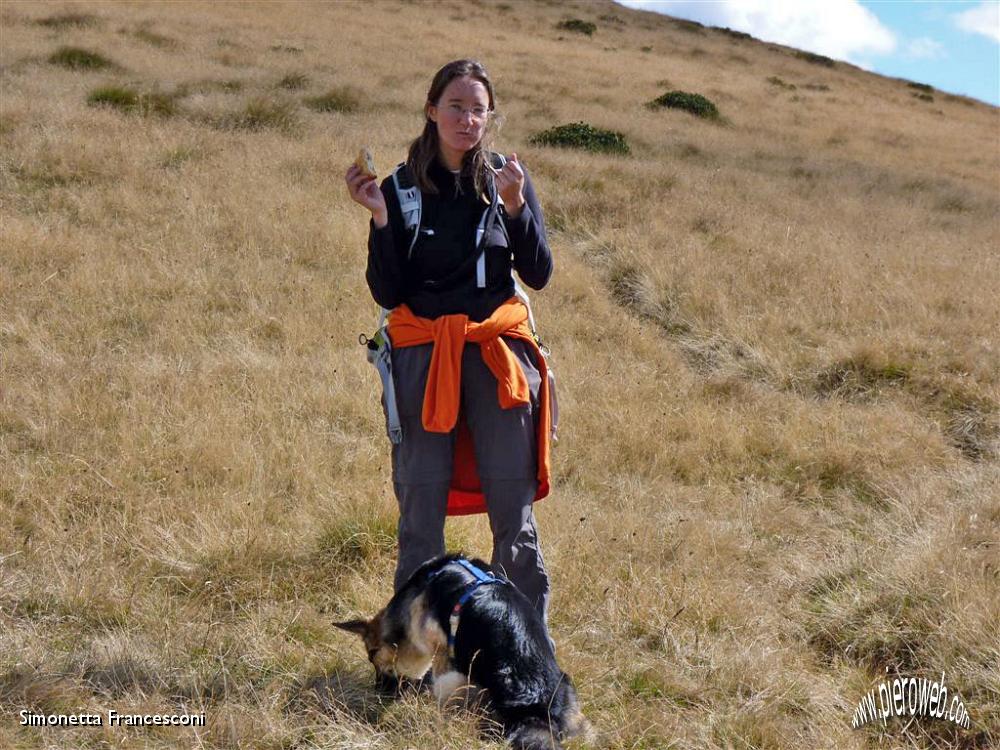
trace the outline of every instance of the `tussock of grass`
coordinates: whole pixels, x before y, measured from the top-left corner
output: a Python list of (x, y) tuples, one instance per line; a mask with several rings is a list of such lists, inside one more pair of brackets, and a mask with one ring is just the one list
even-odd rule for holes
[(949, 213), (964, 213), (974, 211), (974, 206), (971, 200), (966, 193), (954, 191), (956, 192), (947, 192), (941, 196), (934, 206), (937, 210)]
[(138, 28), (133, 33), (134, 37), (155, 47), (162, 49), (176, 49), (181, 45), (176, 39), (154, 32), (147, 28)]
[(675, 150), (677, 156), (683, 159), (701, 159), (706, 157), (705, 153), (697, 144), (689, 143), (680, 143), (676, 145)]
[(529, 142), (536, 145), (550, 146), (581, 149), (596, 152), (620, 154), (629, 154), (630, 148), (623, 133), (597, 128), (583, 122), (578, 122), (565, 125), (557, 126), (531, 136)]
[(845, 493), (850, 499), (875, 510), (884, 511), (890, 507), (883, 493), (872, 481), (866, 469), (859, 467), (854, 457), (833, 454), (803, 461), (799, 456), (782, 466), (775, 467), (769, 473), (774, 480), (786, 489), (791, 496), (803, 501), (822, 502), (839, 493)]
[(952, 445), (959, 449), (966, 458), (973, 461), (987, 460), (1000, 454), (1000, 409), (996, 403), (987, 397), (972, 393), (960, 387), (954, 388), (940, 388), (932, 386), (929, 395), (932, 406), (942, 414), (945, 434)]
[(131, 692), (151, 693), (158, 688), (164, 687), (150, 668), (128, 654), (115, 658), (98, 660), (82, 666), (82, 681), (95, 691), (111, 697), (120, 697)]
[(396, 527), (394, 519), (384, 516), (361, 517), (351, 517), (324, 529), (316, 542), (316, 549), (319, 556), (338, 565), (353, 565), (362, 560), (372, 559), (393, 551), (396, 543)]
[(209, 79), (198, 81), (181, 83), (176, 90), (177, 96), (184, 97), (197, 93), (206, 94), (214, 92), (231, 93), (237, 93), (243, 90), (245, 86), (244, 82), (238, 79), (218, 80)]
[(875, 589), (869, 581), (860, 596), (857, 587), (848, 582), (831, 590), (821, 591), (813, 596), (809, 605), (816, 614), (806, 625), (810, 631), (810, 644), (826, 658), (832, 660), (841, 659), (864, 668), (873, 674), (884, 673), (886, 667), (899, 670), (900, 674), (913, 674), (924, 661), (920, 655), (922, 649), (921, 634), (939, 626), (934, 612), (940, 609), (941, 602), (932, 594), (905, 593), (898, 589)]
[(23, 188), (31, 191), (73, 186), (93, 185), (103, 175), (94, 163), (86, 159), (65, 158), (59, 153), (46, 153), (29, 163), (15, 166), (10, 170), (10, 174), (23, 183)]
[(348, 87), (338, 87), (329, 90), (324, 94), (315, 97), (311, 97), (303, 100), (304, 104), (309, 108), (318, 112), (354, 113), (361, 108), (361, 97), (357, 91)]
[(48, 57), (48, 62), (74, 70), (90, 70), (115, 69), (119, 67), (109, 59), (98, 53), (75, 47), (62, 47)]
[(179, 146), (168, 151), (159, 161), (160, 166), (166, 169), (177, 169), (187, 162), (197, 159), (202, 155), (201, 149), (189, 146)]
[(664, 94), (649, 102), (646, 106), (651, 109), (666, 108), (681, 109), (703, 119), (718, 120), (720, 116), (716, 105), (709, 99), (699, 94), (676, 90)]
[(273, 99), (266, 97), (255, 97), (246, 103), (241, 110), (224, 115), (215, 120), (216, 126), (223, 129), (240, 130), (255, 132), (267, 130), (278, 130), (286, 133), (294, 131), (298, 125), (298, 119), (295, 105), (291, 102)]
[(885, 387), (900, 386), (906, 383), (910, 375), (910, 367), (904, 363), (896, 362), (867, 350), (833, 364), (820, 372), (816, 379), (816, 390), (820, 395), (835, 396), (856, 400), (866, 400), (874, 397)]
[(625, 262), (619, 262), (612, 269), (609, 279), (610, 289), (612, 296), (618, 304), (637, 312), (643, 311), (647, 305), (650, 294), (642, 273), (635, 265)]
[(303, 73), (290, 73), (278, 81), (278, 88), (287, 89), (290, 91), (297, 91), (304, 88), (309, 85), (309, 77)]
[(775, 76), (771, 76), (766, 80), (771, 84), (783, 89), (794, 90), (798, 87), (794, 84), (789, 84), (779, 77)]
[(92, 14), (67, 12), (46, 17), (37, 20), (36, 23), (41, 26), (49, 28), (61, 29), (68, 28), (81, 28), (95, 26), (100, 23), (100, 19), (96, 16)]
[(87, 98), (87, 103), (96, 106), (108, 106), (126, 112), (133, 112), (143, 115), (156, 115), (166, 117), (176, 114), (177, 110), (175, 97), (167, 94), (157, 93), (143, 93), (121, 86), (107, 86), (92, 91)]
[(291, 90), (299, 90), (305, 88), (309, 82), (309, 77), (301, 73), (291, 73), (284, 76), (277, 84), (279, 88)]
[(628, 682), (628, 689), (639, 698), (646, 701), (658, 702), (682, 708), (696, 708), (707, 704), (706, 697), (699, 694), (695, 685), (679, 683), (675, 675), (666, 674), (656, 669), (644, 669), (632, 675)]

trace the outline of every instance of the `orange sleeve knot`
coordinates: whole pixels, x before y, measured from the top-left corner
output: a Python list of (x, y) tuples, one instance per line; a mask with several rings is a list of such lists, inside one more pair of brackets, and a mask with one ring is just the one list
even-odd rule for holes
[(530, 403), (530, 388), (522, 366), (502, 336), (520, 339), (527, 342), (535, 353), (541, 377), (539, 400), (538, 457), (539, 499), (547, 495), (549, 487), (549, 438), (551, 421), (546, 364), (529, 327), (527, 307), (514, 296), (499, 306), (489, 318), (479, 323), (469, 321), (468, 316), (463, 314), (445, 315), (432, 319), (417, 317), (407, 305), (400, 305), (390, 313), (388, 321), (389, 338), (393, 347), (403, 347), (429, 343), (433, 346), (422, 410), (422, 425), (427, 432), (447, 433), (456, 427), (460, 408), (462, 355), (466, 342), (479, 343), (485, 364), (497, 379), (497, 395), (500, 408), (508, 409)]

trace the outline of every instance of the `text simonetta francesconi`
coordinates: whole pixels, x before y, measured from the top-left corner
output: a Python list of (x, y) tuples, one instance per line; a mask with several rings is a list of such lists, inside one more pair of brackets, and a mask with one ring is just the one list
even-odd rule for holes
[(205, 726), (205, 713), (166, 714), (162, 713), (123, 713), (110, 709), (103, 713), (49, 714), (33, 713), (25, 708), (18, 713), (20, 726), (59, 726), (63, 727), (76, 726)]

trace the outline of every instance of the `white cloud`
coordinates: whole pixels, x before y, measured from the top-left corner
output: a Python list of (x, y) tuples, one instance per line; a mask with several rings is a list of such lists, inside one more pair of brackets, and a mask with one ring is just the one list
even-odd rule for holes
[(958, 28), (964, 31), (983, 35), (995, 41), (1000, 43), (1000, 3), (987, 0), (972, 8), (952, 16), (953, 21)]
[(856, 0), (719, 0), (715, 2), (698, 2), (694, 0), (618, 0), (622, 4), (630, 7), (656, 11), (714, 26), (722, 26), (749, 33), (757, 38), (857, 63), (872, 55), (890, 54), (897, 49), (897, 40), (893, 32), (882, 24), (875, 15)]
[(910, 40), (906, 44), (903, 55), (907, 59), (941, 59), (947, 57), (944, 46), (940, 42), (928, 37), (922, 37)]

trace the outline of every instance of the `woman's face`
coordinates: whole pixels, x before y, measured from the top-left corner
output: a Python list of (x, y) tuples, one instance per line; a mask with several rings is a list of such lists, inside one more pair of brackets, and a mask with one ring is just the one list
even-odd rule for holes
[(481, 81), (467, 76), (463, 76), (452, 80), (445, 88), (437, 103), (427, 104), (427, 115), (437, 126), (441, 148), (445, 155), (460, 156), (478, 144), (484, 133), (489, 109), (489, 97), (487, 89)]

